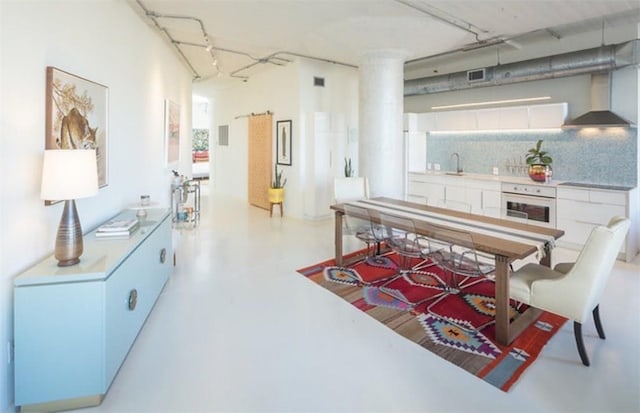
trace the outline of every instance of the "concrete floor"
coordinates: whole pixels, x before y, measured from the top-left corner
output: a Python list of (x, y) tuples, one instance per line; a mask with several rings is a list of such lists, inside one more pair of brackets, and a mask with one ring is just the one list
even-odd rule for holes
[[(576, 412), (640, 412), (640, 257), (632, 265), (618, 261), (600, 307), (607, 340), (599, 340), (592, 322), (582, 328), (592, 367), (583, 367), (576, 350), (571, 323), (566, 323), (508, 394), (501, 391), (400, 336), (336, 296), (296, 273), (296, 269), (330, 258), (333, 253), (333, 221), (312, 222), (268, 216), (268, 212), (248, 205), (244, 201), (209, 196), (207, 184), (203, 185), (203, 211), (200, 227), (179, 233), (176, 268), (101, 406), (81, 412)], [(574, 259), (577, 252), (556, 248), (553, 263)]]

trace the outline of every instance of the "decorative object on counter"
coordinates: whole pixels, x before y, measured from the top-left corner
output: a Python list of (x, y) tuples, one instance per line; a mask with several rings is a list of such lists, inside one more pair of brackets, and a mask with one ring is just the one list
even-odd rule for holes
[(46, 200), (65, 200), (64, 208), (57, 232), (54, 255), (58, 262), (58, 266), (64, 267), (74, 265), (80, 262), (80, 257), (83, 252), (83, 237), (81, 225), (75, 203), (75, 199), (93, 196), (98, 192), (98, 177), (96, 155), (95, 149), (85, 150), (70, 150), (45, 150), (42, 174), (41, 191), (41, 199)]
[(344, 160), (345, 162), (344, 171), (345, 177), (353, 177), (354, 175), (354, 170), (352, 169), (351, 158), (346, 158), (346, 156)]
[[(136, 231), (139, 227), (139, 223), (138, 219), (128, 219), (112, 220), (100, 226), (95, 233), (96, 237), (101, 238), (127, 238)], [(146, 217), (146, 210), (145, 215)]]
[(270, 205), (270, 217), (272, 216), (273, 210), (274, 205), (279, 205), (280, 209), (281, 217), (283, 213), (284, 187), (286, 185), (287, 179), (282, 177), (283, 171), (278, 171), (276, 163), (274, 170), (275, 173), (272, 182), (271, 186), (268, 190), (268, 198)]
[(535, 147), (529, 149), (526, 157), (526, 161), (529, 166), (528, 173), (531, 179), (537, 182), (549, 182), (552, 175), (551, 165), (553, 161), (551, 157), (547, 152), (542, 150), (541, 147), (543, 140), (538, 140)]

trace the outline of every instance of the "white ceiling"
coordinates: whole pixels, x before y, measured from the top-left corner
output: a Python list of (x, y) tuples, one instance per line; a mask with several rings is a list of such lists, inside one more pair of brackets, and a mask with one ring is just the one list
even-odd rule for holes
[[(561, 37), (566, 34), (640, 21), (640, 2), (636, 0), (439, 0), (432, 1), (420, 0), (128, 0), (132, 7), (152, 26), (167, 30), (164, 34), (158, 29), (158, 35), (175, 40), (195, 78), (224, 80), (249, 77), (268, 65), (288, 63), (301, 55), (357, 66), (361, 53), (376, 49), (399, 49), (407, 52), (410, 60), (449, 52), (475, 45), (498, 41), (519, 47), (528, 36), (541, 34)], [(212, 52), (207, 52), (204, 31), (208, 34)], [(156, 15), (152, 20), (144, 9)]]

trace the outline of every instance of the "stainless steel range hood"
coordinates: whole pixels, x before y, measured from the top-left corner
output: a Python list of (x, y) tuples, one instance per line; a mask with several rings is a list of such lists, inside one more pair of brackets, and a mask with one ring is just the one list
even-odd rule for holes
[(610, 110), (611, 94), (610, 88), (611, 82), (611, 72), (603, 74), (591, 74), (591, 109), (590, 111), (571, 120), (565, 123), (562, 127), (566, 129), (571, 129), (591, 127), (628, 127), (633, 126), (629, 121), (621, 117)]

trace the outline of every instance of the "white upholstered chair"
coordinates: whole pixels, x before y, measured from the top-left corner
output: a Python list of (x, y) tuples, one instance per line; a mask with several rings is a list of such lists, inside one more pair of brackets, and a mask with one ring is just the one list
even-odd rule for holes
[(355, 201), (369, 198), (369, 187), (367, 178), (363, 177), (347, 177), (343, 178), (334, 178), (334, 203), (343, 203), (349, 201)]
[(599, 226), (593, 229), (575, 263), (559, 263), (553, 269), (537, 264), (527, 264), (512, 274), (510, 280), (510, 294), (513, 299), (531, 306), (563, 316), (574, 320), (574, 333), (579, 354), (584, 365), (589, 366), (589, 360), (585, 350), (582, 335), (582, 324), (588, 320), (590, 312), (592, 313), (599, 338), (605, 338), (599, 315), (599, 303), (605, 286), (630, 225), (629, 219), (622, 217), (613, 217), (607, 226)]

